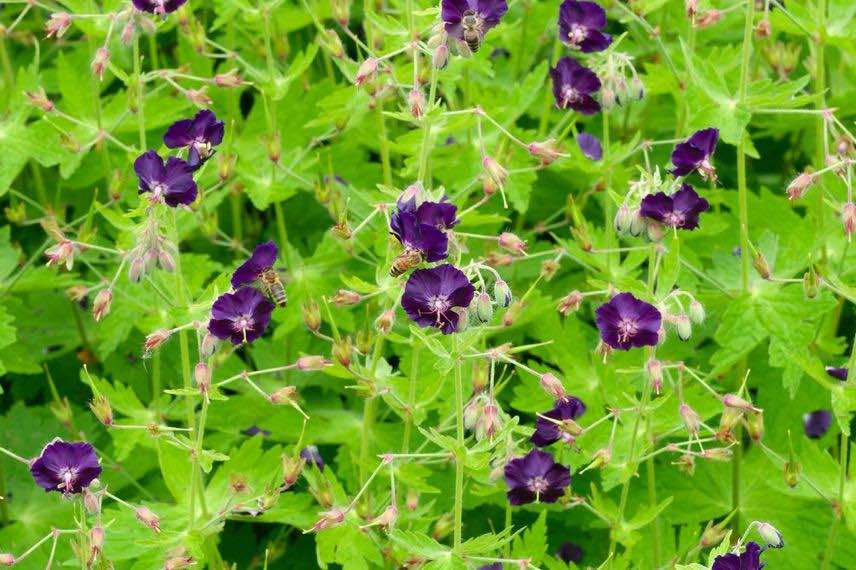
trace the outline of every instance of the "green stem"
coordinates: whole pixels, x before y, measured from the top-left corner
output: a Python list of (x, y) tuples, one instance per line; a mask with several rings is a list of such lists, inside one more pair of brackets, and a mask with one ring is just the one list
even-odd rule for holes
[[(827, 0), (818, 0), (817, 13), (819, 31), (816, 36), (815, 65), (815, 85), (814, 92), (817, 97), (816, 109), (821, 110), (826, 108), (825, 92), (826, 88), (825, 58), (826, 22)], [(818, 238), (822, 240), (821, 258), (825, 263), (827, 256), (826, 239), (824, 233), (824, 199), (825, 193), (822, 175), (817, 181), (818, 187), (816, 192), (815, 219), (816, 230)], [(817, 116), (815, 145), (816, 159), (816, 168), (820, 170), (826, 167), (825, 137), (826, 131), (825, 125), (826, 119), (820, 112)]]
[(375, 112), (377, 124), (379, 141), (379, 148), (381, 159), (384, 184), (388, 186), (392, 186), (392, 174), (390, 156), (389, 142), (387, 139), (387, 132), (382, 99), (375, 97)]
[[(610, 130), (609, 113), (605, 108), (602, 113), (603, 125), (603, 163), (606, 167), (605, 178), (605, 191), (603, 192), (604, 228), (606, 236), (606, 248), (612, 250), (615, 246), (615, 232), (613, 231), (614, 205), (610, 192), (612, 181), (612, 168), (609, 163), (610, 139)], [(611, 271), (612, 259), (616, 254), (611, 252), (606, 254), (606, 271), (609, 275)]]
[(437, 74), (436, 69), (432, 66), (429, 95), (426, 112), (423, 118), (423, 135), (417, 180), (422, 181), (425, 186), (431, 186), (424, 179), (426, 175), (427, 171), (430, 153), (430, 147), (429, 143), (432, 124), (432, 118), (431, 111), (434, 107), (437, 87)]
[(7, 93), (12, 93), (15, 86), (15, 77), (7, 47), (7, 42), (5, 32), (0, 34), (0, 63), (2, 63), (5, 79)]
[(143, 152), (147, 149), (146, 140), (145, 117), (144, 108), (144, 88), (141, 71), (141, 59), (139, 41), (139, 33), (134, 37), (133, 46), (134, 82), (136, 82), (137, 112), (140, 151)]
[[(454, 506), (454, 532), (453, 549), (458, 551), (462, 542), (463, 487), (464, 464), (466, 455), (464, 439), (463, 387), (460, 355), (456, 349), (454, 379), (455, 385), (456, 439), (458, 448), (455, 459), (455, 483)], [(457, 337), (456, 340), (456, 348), (459, 348)]]
[(5, 479), (5, 475), (2, 464), (0, 462), (0, 498), (0, 521), (0, 525), (4, 526), (8, 524), (9, 518), (8, 505), (6, 499), (7, 493)]
[(415, 344), (411, 354), (411, 369), (408, 381), (409, 383), (407, 404), (408, 408), (405, 418), (404, 434), (403, 439), (402, 452), (407, 453), (410, 448), (412, 427), (413, 423), (413, 415), (415, 404), (416, 382), (416, 377), (418, 373), (419, 359), (419, 346)]

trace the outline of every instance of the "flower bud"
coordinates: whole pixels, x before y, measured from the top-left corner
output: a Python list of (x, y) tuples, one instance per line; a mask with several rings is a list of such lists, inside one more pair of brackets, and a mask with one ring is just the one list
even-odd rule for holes
[(146, 336), (144, 347), (146, 353), (156, 349), (164, 343), (170, 337), (171, 333), (168, 329), (159, 329)]
[(340, 37), (333, 29), (325, 29), (323, 34), (317, 35), (317, 40), (321, 45), (333, 58), (342, 59), (346, 53)]
[(398, 518), (399, 513), (395, 505), (389, 505), (386, 509), (371, 521), (371, 524), (365, 526), (379, 526), (385, 529), (388, 529), (394, 526)]
[(569, 314), (578, 310), (584, 298), (581, 292), (574, 290), (561, 299), (557, 308), (558, 312), (564, 316)]
[(733, 452), (728, 448), (710, 448), (701, 453), (703, 458), (712, 460), (717, 461), (728, 461), (732, 458)]
[(452, 307), (451, 310), (458, 314), (459, 318), (455, 332), (463, 332), (467, 330), (469, 326), (469, 310), (465, 307)]
[(48, 98), (43, 88), (40, 88), (36, 91), (25, 91), (25, 95), (31, 104), (39, 108), (45, 112), (49, 112), (53, 111), (55, 107), (53, 102)]
[(424, 115), (426, 104), (425, 97), (420, 89), (414, 88), (408, 93), (408, 106), (412, 117), (418, 120)]
[(581, 471), (581, 473), (592, 469), (605, 467), (611, 462), (612, 454), (611, 450), (608, 448), (601, 448), (592, 454), (592, 460), (587, 467)]
[(722, 15), (720, 11), (715, 9), (710, 9), (712, 10), (707, 10), (700, 14), (700, 16), (696, 19), (695, 24), (697, 28), (706, 28), (712, 26), (716, 24), (720, 21)]
[(175, 261), (173, 257), (168, 251), (164, 250), (160, 250), (158, 253), (158, 263), (161, 268), (165, 271), (170, 273), (174, 271), (176, 266)]
[(648, 220), (645, 227), (648, 239), (654, 242), (658, 242), (662, 240), (665, 234), (664, 227), (663, 225), (657, 222), (652, 220)]
[(718, 525), (715, 525), (709, 521), (706, 527), (702, 534), (700, 545), (703, 548), (708, 548), (720, 544), (727, 534), (726, 530)]
[(345, 512), (340, 509), (331, 509), (320, 514), (320, 518), (312, 527), (311, 532), (316, 532), (337, 526), (345, 520)]
[(679, 413), (688, 433), (694, 435), (698, 434), (701, 418), (689, 405), (682, 403), (679, 408)]
[(479, 394), (468, 401), (463, 411), (463, 419), (464, 427), (468, 430), (473, 430), (480, 421), (483, 414), (485, 398), (485, 395)]
[(0, 566), (13, 566), (16, 562), (14, 555), (10, 553), (0, 553)]
[(434, 528), (431, 535), (433, 539), (439, 541), (448, 536), (454, 528), (452, 518), (449, 513), (445, 513), (440, 517), (439, 517), (435, 523)]
[(222, 88), (234, 88), (239, 87), (243, 84), (243, 80), (241, 78), (237, 69), (232, 69), (227, 72), (215, 75), (212, 80), (215, 85)]
[(486, 262), (487, 265), (494, 268), (499, 267), (503, 267), (511, 265), (515, 259), (511, 255), (495, 251), (493, 251), (488, 254)]
[(351, 355), (353, 350), (350, 336), (345, 336), (334, 342), (332, 349), (332, 355), (344, 368), (349, 368), (351, 361)]
[(128, 274), (128, 278), (131, 283), (138, 283), (141, 279), (144, 274), (146, 269), (145, 262), (143, 258), (138, 256), (133, 258), (129, 266)]
[(716, 434), (716, 439), (726, 443), (734, 441), (732, 431), (739, 422), (742, 417), (743, 413), (740, 409), (726, 407), (721, 415), (719, 428)]
[(361, 86), (374, 78), (378, 68), (378, 61), (374, 58), (368, 58), (362, 63), (358, 69), (354, 82), (356, 86)]
[(663, 381), (663, 374), (662, 363), (658, 360), (654, 358), (650, 358), (646, 364), (646, 369), (649, 380), (655, 393), (659, 394), (661, 390)]
[(109, 314), (111, 307), (113, 296), (111, 289), (107, 288), (108, 289), (103, 289), (97, 294), (93, 303), (93, 317), (96, 322), (100, 321)]
[(489, 380), (489, 367), (487, 361), (483, 359), (475, 359), (473, 363), (471, 375), (472, 376), (473, 392), (477, 394), (483, 391), (487, 385)]
[(559, 263), (551, 259), (543, 261), (541, 267), (540, 274), (544, 279), (546, 281), (550, 281), (556, 274), (560, 266)]
[(304, 302), (301, 309), (304, 323), (309, 330), (316, 333), (320, 328), (322, 320), (321, 319), (320, 309), (318, 303), (313, 299), (309, 299)]
[(820, 276), (816, 273), (813, 267), (810, 267), (809, 271), (804, 274), (803, 281), (803, 287), (805, 295), (808, 299), (813, 299), (817, 297), (822, 283)]
[(542, 166), (547, 166), (558, 159), (562, 157), (561, 149), (559, 143), (554, 139), (550, 138), (542, 142), (533, 142), (527, 145), (527, 149), (531, 156), (537, 158)]
[(706, 317), (706, 313), (703, 305), (697, 300), (693, 299), (690, 304), (688, 309), (688, 313), (690, 320), (694, 323), (699, 324), (703, 323)]
[(278, 130), (276, 131), (266, 138), (266, 142), (267, 156), (270, 162), (275, 164), (279, 163), (281, 156), (281, 136)]
[(350, 10), (351, 0), (331, 0), (332, 14), (333, 18), (343, 27), (347, 27), (350, 17)]
[(766, 522), (761, 522), (756, 527), (758, 533), (765, 541), (770, 548), (782, 548), (784, 545), (783, 535), (774, 527), (770, 524)]
[(105, 47), (101, 47), (96, 50), (95, 55), (90, 65), (93, 75), (97, 76), (99, 80), (103, 80), (103, 76), (108, 64), (110, 57), (110, 51)]
[(784, 466), (784, 478), (786, 483), (789, 487), (794, 488), (798, 484), (801, 477), (802, 465), (797, 461), (787, 461)]
[(613, 222), (615, 230), (620, 233), (624, 233), (629, 232), (635, 217), (634, 213), (626, 204), (622, 203), (619, 207), (617, 211)]
[(695, 456), (687, 453), (670, 463), (677, 467), (679, 471), (688, 475), (693, 476), (695, 469)]
[(527, 246), (525, 242), (513, 233), (507, 232), (503, 232), (498, 239), (498, 243), (500, 247), (512, 253), (519, 254), (525, 254)]
[(388, 309), (382, 313), (375, 321), (375, 325), (379, 333), (383, 335), (389, 334), (394, 324), (395, 316), (394, 310)]
[(646, 229), (647, 225), (647, 220), (641, 215), (641, 211), (639, 209), (631, 210), (631, 218), (629, 230), (630, 234), (635, 237), (641, 235), (642, 231)]
[(497, 188), (503, 187), (508, 175), (508, 171), (489, 155), (485, 155), (482, 161), (482, 164), (486, 177), (490, 179)]
[(320, 370), (332, 363), (321, 355), (311, 355), (309, 356), (305, 356), (298, 358), (296, 365), (297, 369), (303, 371), (315, 371)]
[(92, 492), (88, 487), (83, 490), (83, 504), (89, 514), (96, 515), (101, 512), (101, 500), (99, 496)]
[(336, 295), (329, 299), (333, 304), (339, 307), (346, 306), (351, 306), (359, 303), (361, 299), (361, 295), (359, 293), (349, 290), (343, 289), (339, 289)]
[(504, 308), (509, 306), (511, 304), (513, 297), (509, 285), (503, 280), (499, 279), (494, 283), (493, 294), (494, 301), (500, 306)]
[(106, 427), (112, 427), (114, 420), (112, 409), (108, 399), (105, 395), (97, 394), (89, 404), (90, 408), (99, 421)]
[(299, 478), (305, 464), (305, 459), (298, 457), (294, 457), (283, 455), (282, 457), (283, 477), (283, 481), (286, 488), (291, 487)]
[(413, 511), (417, 509), (419, 505), (419, 495), (417, 491), (409, 490), (406, 495), (405, 504), (408, 510)]
[(502, 418), (500, 414), (499, 409), (494, 401), (485, 406), (481, 420), (477, 426), (476, 433), (476, 439), (481, 440), (485, 439), (492, 440), (494, 436), (498, 433), (502, 425)]
[(763, 440), (764, 430), (764, 418), (763, 413), (752, 412), (747, 414), (746, 418), (747, 422), (747, 431), (752, 440), (757, 442)]
[(755, 29), (755, 33), (758, 38), (765, 38), (770, 37), (772, 31), (770, 22), (768, 18), (764, 18), (756, 25)]
[(513, 325), (516, 320), (522, 312), (524, 308), (523, 302), (518, 300), (512, 303), (507, 309), (502, 318), (502, 323), (504, 327), (508, 327)]
[(493, 308), (490, 296), (486, 292), (481, 292), (475, 296), (473, 303), (475, 311), (474, 310), (476, 316), (481, 323), (489, 323), (493, 316)]
[(270, 402), (277, 405), (282, 404), (288, 404), (293, 403), (297, 395), (297, 388), (294, 386), (286, 386), (276, 390), (269, 395), (268, 398)]
[(198, 362), (194, 370), (194, 378), (198, 389), (201, 394), (207, 394), (210, 388), (211, 377), (212, 375), (210, 367), (205, 362)]
[(786, 190), (789, 200), (797, 200), (802, 198), (805, 194), (813, 185), (815, 181), (814, 174), (803, 172), (796, 177), (788, 186)]
[(767, 261), (766, 258), (761, 251), (755, 251), (753, 254), (753, 261), (752, 259), (753, 266), (757, 273), (765, 280), (769, 280), (771, 276), (771, 270)]
[(543, 390), (549, 395), (555, 399), (560, 400), (566, 398), (567, 394), (560, 379), (559, 379), (554, 375), (550, 373), (544, 373), (539, 377), (539, 382)]
[(449, 49), (445, 43), (437, 46), (434, 50), (432, 57), (432, 64), (435, 69), (443, 69), (447, 65), (449, 56)]
[(72, 17), (70, 14), (63, 12), (58, 12), (50, 15), (49, 19), (45, 26), (46, 37), (51, 38), (49, 37), (61, 38), (69, 28), (72, 22)]
[(735, 408), (745, 412), (761, 412), (759, 408), (754, 407), (751, 403), (735, 394), (726, 394), (722, 399), (723, 405), (730, 408)]
[(129, 46), (133, 42), (136, 31), (136, 26), (133, 18), (129, 18), (122, 30), (120, 34), (120, 39), (121, 43), (125, 46)]
[(355, 345), (358, 352), (362, 354), (367, 354), (372, 351), (373, 335), (371, 329), (360, 329), (356, 332), (355, 339)]
[(852, 235), (856, 227), (856, 203), (851, 201), (845, 204), (842, 211), (842, 221), (848, 240), (851, 240)]
[(682, 314), (676, 316), (674, 322), (677, 333), (681, 340), (686, 341), (691, 337), (692, 333), (692, 325), (690, 319), (687, 315)]
[(64, 263), (67, 270), (71, 270), (73, 266), (74, 256), (74, 246), (71, 241), (65, 239), (61, 239), (58, 244), (45, 251), (45, 255), (48, 259), (46, 264), (48, 267), (53, 266), (57, 266)]
[(93, 550), (93, 554), (102, 550), (104, 543), (105, 532), (103, 528), (98, 526), (92, 528), (90, 532), (90, 544)]
[(203, 358), (210, 358), (215, 352), (217, 348), (218, 344), (218, 339), (210, 333), (206, 333), (202, 340), (200, 344), (200, 356)]
[(146, 507), (140, 506), (135, 511), (136, 518), (143, 524), (152, 530), (156, 533), (160, 532), (158, 516)]

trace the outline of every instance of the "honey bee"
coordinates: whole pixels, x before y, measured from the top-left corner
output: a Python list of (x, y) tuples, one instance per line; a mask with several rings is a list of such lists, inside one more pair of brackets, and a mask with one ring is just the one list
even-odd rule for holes
[(258, 281), (264, 291), (278, 307), (286, 307), (288, 301), (285, 288), (276, 270), (271, 268), (259, 273)]
[(420, 264), (424, 260), (424, 256), (421, 251), (416, 249), (407, 248), (393, 260), (389, 272), (391, 277), (398, 277)]
[(472, 10), (468, 10), (463, 14), (461, 22), (463, 33), (463, 39), (466, 42), (472, 53), (478, 52), (483, 34), (483, 22), (481, 17)]

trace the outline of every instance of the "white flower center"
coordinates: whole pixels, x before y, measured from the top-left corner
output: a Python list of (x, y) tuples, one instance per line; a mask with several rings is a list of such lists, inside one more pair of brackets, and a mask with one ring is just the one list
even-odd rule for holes
[(563, 107), (567, 107), (569, 103), (573, 103), (578, 102), (581, 98), (580, 94), (570, 85), (565, 84), (562, 88), (561, 94), (562, 92)]
[(631, 337), (635, 336), (638, 330), (638, 324), (635, 319), (627, 318), (623, 318), (618, 324), (618, 338), (620, 342), (627, 342)]
[(59, 471), (59, 477), (61, 481), (58, 485), (58, 489), (62, 490), (67, 493), (72, 492), (73, 487), (78, 475), (78, 469), (74, 467), (65, 467)]
[(672, 211), (664, 215), (664, 223), (672, 227), (679, 227), (683, 226), (686, 220), (684, 214), (676, 211)]
[(527, 481), (527, 486), (530, 491), (539, 495), (545, 491), (549, 489), (549, 484), (545, 478), (540, 476), (535, 477), (531, 478)]
[(579, 45), (586, 39), (587, 35), (587, 29), (579, 24), (577, 23), (571, 25), (568, 35), (569, 42), (573, 48), (579, 49)]

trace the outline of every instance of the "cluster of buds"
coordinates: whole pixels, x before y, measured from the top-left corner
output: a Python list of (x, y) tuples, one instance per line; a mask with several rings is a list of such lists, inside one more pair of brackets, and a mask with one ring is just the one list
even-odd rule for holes
[(741, 421), (746, 420), (748, 430), (754, 439), (759, 440), (763, 435), (763, 420), (762, 411), (743, 398), (735, 394), (727, 394), (722, 397), (723, 411), (721, 416), (719, 429), (716, 435), (718, 440), (729, 443), (734, 442), (733, 430)]
[(475, 395), (466, 406), (464, 412), (464, 423), (466, 428), (471, 430), (475, 433), (476, 439), (480, 441), (485, 439), (492, 440), (502, 427), (503, 420), (500, 409), (495, 399), (489, 395), (482, 392)]
[(483, 176), (483, 189), (486, 196), (491, 196), (504, 187), (508, 177), (508, 172), (506, 168), (489, 155), (485, 155), (482, 160)]
[(152, 215), (141, 232), (137, 244), (129, 254), (129, 260), (128, 279), (133, 283), (137, 283), (148, 273), (158, 266), (164, 271), (171, 272), (175, 269), (175, 257), (177, 250), (174, 244), (160, 235), (158, 223)]
[(645, 92), (644, 86), (633, 63), (633, 58), (625, 53), (611, 51), (605, 52), (606, 56), (596, 70), (598, 76), (601, 80), (601, 101), (604, 108), (609, 109), (617, 105), (623, 105), (633, 100), (640, 100), (644, 98)]
[(797, 44), (793, 44), (780, 42), (775, 43), (764, 46), (762, 52), (766, 61), (778, 74), (781, 79), (786, 79), (794, 70), (799, 65), (800, 59), (801, 46)]

